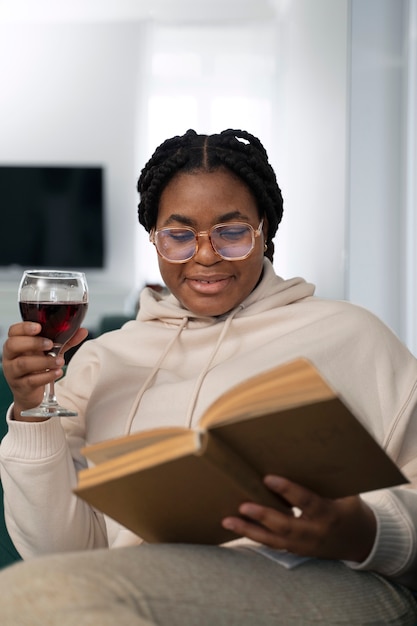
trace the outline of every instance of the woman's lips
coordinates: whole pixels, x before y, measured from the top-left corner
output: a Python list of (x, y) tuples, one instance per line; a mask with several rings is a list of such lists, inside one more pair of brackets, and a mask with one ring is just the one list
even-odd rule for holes
[(190, 288), (199, 293), (206, 294), (216, 294), (226, 289), (229, 285), (231, 280), (231, 276), (198, 276), (194, 277), (189, 277), (186, 279), (188, 284)]

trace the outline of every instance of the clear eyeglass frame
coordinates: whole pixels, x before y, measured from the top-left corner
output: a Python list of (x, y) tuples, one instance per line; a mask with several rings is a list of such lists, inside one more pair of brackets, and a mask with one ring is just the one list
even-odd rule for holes
[[(220, 258), (230, 261), (236, 261), (243, 260), (250, 256), (255, 246), (256, 238), (261, 235), (264, 220), (262, 218), (256, 230), (251, 224), (244, 222), (240, 222), (220, 223), (213, 226), (208, 230), (204, 231), (197, 231), (193, 228), (188, 226), (163, 228), (158, 230), (152, 229), (150, 233), (149, 239), (154, 245), (159, 256), (171, 263), (179, 264), (188, 262), (198, 253), (199, 247), (199, 239), (202, 235), (208, 237), (213, 250)], [(251, 237), (251, 241), (246, 252), (235, 256), (226, 255), (221, 252), (213, 236), (216, 232), (220, 232), (226, 228), (234, 228), (237, 227), (247, 227)], [(159, 235), (169, 234), (170, 233), (189, 232), (194, 235), (193, 250), (183, 258), (176, 259), (166, 256), (162, 247), (159, 243)]]

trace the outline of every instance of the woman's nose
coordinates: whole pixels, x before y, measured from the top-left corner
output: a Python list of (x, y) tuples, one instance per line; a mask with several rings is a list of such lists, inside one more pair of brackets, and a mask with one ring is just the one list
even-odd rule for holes
[(203, 232), (198, 234), (198, 249), (193, 259), (202, 264), (213, 264), (222, 259), (215, 251), (213, 247), (208, 232)]

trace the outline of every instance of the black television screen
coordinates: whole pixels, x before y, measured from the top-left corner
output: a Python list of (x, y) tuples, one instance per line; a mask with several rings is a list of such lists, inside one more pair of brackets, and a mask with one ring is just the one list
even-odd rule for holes
[(0, 205), (1, 209), (0, 248), (0, 267), (5, 267), (81, 269), (86, 268), (102, 268), (104, 264), (104, 211), (103, 168), (94, 166), (0, 165)]

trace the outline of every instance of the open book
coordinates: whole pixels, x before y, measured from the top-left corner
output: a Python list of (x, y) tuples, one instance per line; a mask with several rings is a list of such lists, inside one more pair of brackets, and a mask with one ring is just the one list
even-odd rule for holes
[(288, 478), (326, 497), (336, 498), (409, 482), (308, 360), (298, 359), (242, 382), (222, 395), (208, 408), (195, 430), (179, 427), (159, 428), (95, 444), (85, 448), (82, 453), (96, 465), (79, 472), (76, 494), (147, 541), (152, 542), (221, 543), (234, 539), (235, 535), (221, 526), (222, 517), (237, 514), (238, 506), (247, 500), (288, 511), (288, 505), (263, 485), (262, 477), (267, 474), (277, 474)]

